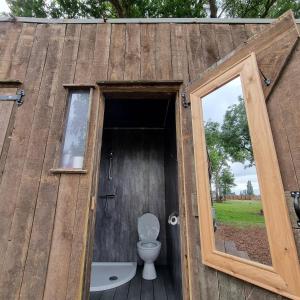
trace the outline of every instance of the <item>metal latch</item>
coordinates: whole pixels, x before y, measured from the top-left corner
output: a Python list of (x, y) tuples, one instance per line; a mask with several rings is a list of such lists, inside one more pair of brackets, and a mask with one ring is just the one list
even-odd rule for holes
[(187, 99), (186, 93), (182, 92), (184, 93), (181, 93), (182, 100), (182, 104), (184, 108), (188, 108), (190, 105), (190, 103)]
[(294, 208), (296, 214), (298, 218), (297, 223), (300, 228), (300, 191), (294, 191), (292, 192), (291, 193), (291, 197), (293, 198)]
[(23, 96), (25, 96), (25, 94), (24, 90), (18, 90), (16, 95), (0, 95), (0, 101), (16, 101), (18, 105), (18, 106), (22, 105), (24, 101)]

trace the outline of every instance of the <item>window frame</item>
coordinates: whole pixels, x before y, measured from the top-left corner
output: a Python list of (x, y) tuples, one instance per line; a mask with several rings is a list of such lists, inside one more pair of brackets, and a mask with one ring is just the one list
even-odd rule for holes
[[(300, 297), (300, 271), (298, 258), (290, 221), (280, 172), (268, 116), (265, 100), (255, 53), (252, 52), (227, 68), (217, 67), (216, 72), (205, 81), (200, 81), (197, 87), (197, 82), (188, 90), (191, 106), (196, 180), (202, 259), (204, 264), (213, 268), (277, 293), (291, 298)], [(249, 128), (256, 164), (258, 178), (260, 185), (262, 202), (272, 262), (272, 266), (266, 265), (218, 251), (215, 246), (215, 238), (212, 223), (210, 186), (207, 165), (207, 157), (201, 98), (239, 76), (241, 80)], [(267, 199), (276, 199), (276, 208), (273, 202)]]
[[(60, 130), (60, 135), (59, 142), (56, 148), (56, 153), (53, 167), (50, 171), (53, 173), (62, 173), (73, 174), (71, 173), (80, 174), (86, 174), (88, 171), (86, 167), (87, 157), (87, 153), (90, 135), (91, 125), (90, 127), (91, 117), (91, 109), (93, 100), (95, 85), (86, 85), (88, 84), (81, 85), (67, 84), (63, 84), (63, 86), (66, 90), (65, 103), (65, 110), (61, 129)], [(77, 91), (80, 90), (84, 90), (89, 91), (88, 99), (89, 103), (87, 123), (87, 131), (85, 143), (85, 148), (83, 156), (83, 161), (82, 168), (65, 168), (60, 165), (65, 137), (68, 118), (69, 107), (70, 101), (70, 96), (73, 91)]]

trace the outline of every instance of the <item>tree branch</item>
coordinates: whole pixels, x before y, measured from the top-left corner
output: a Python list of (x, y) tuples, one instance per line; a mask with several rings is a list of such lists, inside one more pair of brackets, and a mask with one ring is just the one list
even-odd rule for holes
[(268, 14), (271, 7), (275, 4), (276, 0), (271, 0), (267, 1), (267, 2), (265, 6), (265, 11), (261, 14), (261, 18), (265, 18)]
[(108, 2), (110, 2), (116, 10), (117, 12), (117, 14), (119, 18), (123, 18), (126, 17), (121, 4), (118, 0), (108, 0)]
[(210, 17), (213, 18), (217, 18), (217, 10), (216, 1), (214, 0), (209, 0), (208, 3), (209, 1), (210, 11)]

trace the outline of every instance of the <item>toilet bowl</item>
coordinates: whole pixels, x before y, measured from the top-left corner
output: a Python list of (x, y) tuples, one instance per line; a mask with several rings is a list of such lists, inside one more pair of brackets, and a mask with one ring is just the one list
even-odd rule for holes
[(159, 234), (160, 228), (159, 222), (156, 216), (150, 213), (146, 213), (138, 219), (138, 232), (140, 241), (137, 244), (137, 250), (140, 257), (144, 262), (144, 266), (143, 270), (142, 277), (147, 280), (152, 280), (157, 277), (154, 262), (157, 258), (160, 252), (161, 247), (161, 243), (156, 240)]

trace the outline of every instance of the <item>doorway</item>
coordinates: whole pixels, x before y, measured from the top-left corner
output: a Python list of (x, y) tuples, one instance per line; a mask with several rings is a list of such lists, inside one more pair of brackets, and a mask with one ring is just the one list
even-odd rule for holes
[[(178, 174), (175, 108), (176, 100), (176, 93), (141, 93), (137, 92), (131, 93), (108, 92), (104, 94), (105, 106), (99, 175), (93, 254), (93, 263), (100, 262), (110, 262), (114, 263), (133, 262), (137, 263), (137, 271), (135, 276), (129, 281), (121, 286), (103, 291), (91, 293), (91, 299), (100, 299), (104, 294), (125, 295), (139, 294), (142, 300), (144, 294), (152, 294), (154, 299), (182, 299), (180, 224), (174, 217), (170, 223), (172, 216), (179, 217)], [(137, 243), (139, 239), (137, 224), (138, 218), (147, 213), (151, 213), (158, 218), (160, 226), (158, 239), (162, 245), (158, 258), (154, 261), (158, 278), (154, 280), (143, 280), (142, 275), (143, 262), (137, 252)]]

